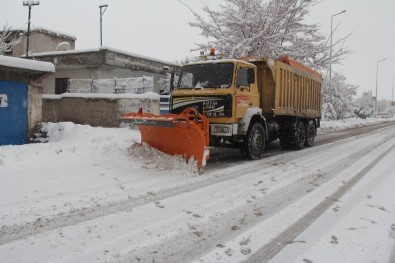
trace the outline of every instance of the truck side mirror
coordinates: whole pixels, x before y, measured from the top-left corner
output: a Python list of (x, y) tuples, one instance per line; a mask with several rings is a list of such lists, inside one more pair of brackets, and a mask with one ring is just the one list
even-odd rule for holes
[(255, 82), (255, 72), (253, 68), (249, 68), (247, 72), (247, 78), (248, 84), (256, 83)]

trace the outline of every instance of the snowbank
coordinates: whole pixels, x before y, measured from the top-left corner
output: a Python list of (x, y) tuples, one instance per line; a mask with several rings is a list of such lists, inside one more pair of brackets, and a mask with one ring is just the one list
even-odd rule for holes
[(362, 127), (371, 125), (376, 124), (383, 123), (391, 121), (395, 121), (395, 118), (374, 118), (360, 119), (348, 118), (350, 119), (336, 120), (329, 120), (321, 121), (321, 128), (319, 128), (319, 132), (326, 132), (342, 130), (346, 129)]
[[(86, 125), (80, 125), (69, 122), (63, 122), (59, 123), (42, 123), (41, 133), (43, 136), (39, 137), (35, 140), (38, 142), (55, 143), (55, 142), (74, 143), (78, 143), (82, 148), (84, 144), (93, 142), (100, 147), (100, 142), (101, 142), (108, 138), (109, 134), (113, 132), (115, 136), (119, 136), (120, 142), (114, 137), (112, 150), (121, 149), (122, 153), (121, 153), (124, 157), (129, 158), (136, 162), (140, 163), (141, 167), (148, 169), (165, 170), (182, 170), (186, 172), (193, 172), (197, 171), (197, 165), (194, 160), (190, 160), (187, 163), (181, 156), (171, 156), (163, 153), (153, 148), (146, 144), (141, 144), (141, 139), (139, 131), (134, 129), (126, 128), (116, 129), (118, 128), (97, 128)], [(85, 145), (87, 149), (91, 145)], [(104, 148), (109, 148), (108, 146), (104, 146)], [(125, 144), (124, 142), (131, 140)]]

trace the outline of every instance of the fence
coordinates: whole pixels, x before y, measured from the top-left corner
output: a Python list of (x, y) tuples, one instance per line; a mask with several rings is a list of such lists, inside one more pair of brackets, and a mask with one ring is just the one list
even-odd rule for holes
[(113, 94), (141, 94), (149, 92), (153, 92), (154, 88), (152, 76), (144, 76), (142, 77), (131, 78), (97, 79), (70, 79), (68, 83), (68, 87), (67, 89), (69, 93), (90, 93)]

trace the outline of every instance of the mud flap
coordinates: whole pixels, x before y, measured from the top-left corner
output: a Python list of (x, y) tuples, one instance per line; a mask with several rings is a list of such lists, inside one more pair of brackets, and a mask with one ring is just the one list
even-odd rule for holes
[(193, 157), (196, 161), (200, 171), (204, 168), (209, 157), (209, 124), (208, 119), (192, 108), (187, 108), (180, 114), (173, 114), (155, 115), (147, 113), (129, 113), (120, 117), (120, 121), (132, 123), (139, 126), (142, 141), (159, 150), (170, 155), (178, 155), (182, 156), (187, 160)]

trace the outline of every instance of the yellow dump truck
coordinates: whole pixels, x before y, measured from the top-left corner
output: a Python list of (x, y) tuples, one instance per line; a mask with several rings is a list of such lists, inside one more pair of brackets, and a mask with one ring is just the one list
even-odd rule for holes
[(204, 167), (205, 161), (209, 158), (208, 147), (239, 147), (248, 159), (259, 159), (267, 143), (279, 139), (282, 147), (298, 150), (306, 146), (312, 146), (319, 126), (320, 127), (322, 78), (320, 74), (286, 57), (276, 60), (269, 58), (255, 59), (251, 58), (239, 59), (215, 59), (215, 54), (211, 54), (207, 60), (191, 63), (183, 66), (181, 70), (178, 83), (171, 95), (171, 114), (156, 116), (144, 114), (129, 114), (122, 117), (123, 121), (128, 120), (139, 125), (142, 133), (142, 140), (155, 147), (167, 153), (184, 155), (188, 158), (193, 156), (198, 162), (200, 168)]

